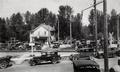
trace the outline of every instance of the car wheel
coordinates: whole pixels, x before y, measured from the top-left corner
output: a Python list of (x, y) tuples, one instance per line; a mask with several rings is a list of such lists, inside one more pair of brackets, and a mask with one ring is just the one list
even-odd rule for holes
[(7, 62), (3, 62), (0, 64), (0, 68), (3, 69), (7, 67)]
[(37, 65), (36, 64), (34, 61), (30, 61), (30, 65), (33, 66)]

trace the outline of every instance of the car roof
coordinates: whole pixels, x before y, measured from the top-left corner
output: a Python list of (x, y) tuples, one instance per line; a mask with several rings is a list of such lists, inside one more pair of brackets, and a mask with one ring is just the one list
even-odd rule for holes
[(75, 54), (71, 56), (75, 57), (84, 58), (90, 58), (90, 56), (86, 56), (79, 54)]
[(90, 48), (86, 47), (88, 48), (80, 48), (79, 50), (91, 49), (92, 49), (94, 48)]
[(73, 64), (77, 67), (86, 66), (92, 66), (99, 67), (99, 66), (95, 61), (91, 60), (73, 60)]
[(41, 50), (41, 52), (58, 52), (58, 50), (56, 49), (49, 48)]

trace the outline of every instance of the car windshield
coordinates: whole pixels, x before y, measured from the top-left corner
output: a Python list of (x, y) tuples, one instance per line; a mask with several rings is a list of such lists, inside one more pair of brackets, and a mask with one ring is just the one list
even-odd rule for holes
[(95, 50), (93, 49), (84, 49), (80, 50), (80, 52), (93, 52)]

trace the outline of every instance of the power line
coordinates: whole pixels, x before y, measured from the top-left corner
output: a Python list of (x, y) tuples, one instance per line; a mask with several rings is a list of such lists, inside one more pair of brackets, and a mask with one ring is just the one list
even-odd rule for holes
[(96, 4), (96, 6), (104, 2), (102, 1), (99, 2), (88, 7), (82, 10), (82, 12), (95, 6)]

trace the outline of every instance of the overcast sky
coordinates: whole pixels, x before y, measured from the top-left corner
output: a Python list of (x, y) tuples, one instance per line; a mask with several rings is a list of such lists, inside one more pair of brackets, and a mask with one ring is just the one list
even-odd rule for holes
[[(0, 17), (10, 17), (13, 13), (22, 12), (20, 13), (25, 13), (27, 10), (33, 13), (39, 12), (38, 11), (42, 8), (47, 8), (51, 11), (56, 14), (58, 14), (58, 10), (60, 5), (69, 5), (73, 8), (74, 12), (74, 14), (79, 13), (85, 8), (86, 8), (91, 5), (93, 4), (93, 0), (0, 0)], [(120, 0), (107, 0), (107, 11), (109, 14), (112, 9), (116, 9), (119, 14), (120, 12)], [(89, 24), (88, 19), (89, 11), (92, 9), (88, 9), (90, 10), (86, 10), (84, 13), (83, 18), (83, 23), (84, 25), (88, 25)], [(97, 9), (102, 10), (102, 5), (104, 4), (101, 4), (97, 6)], [(97, 2), (101, 1), (103, 0), (97, 0)]]

